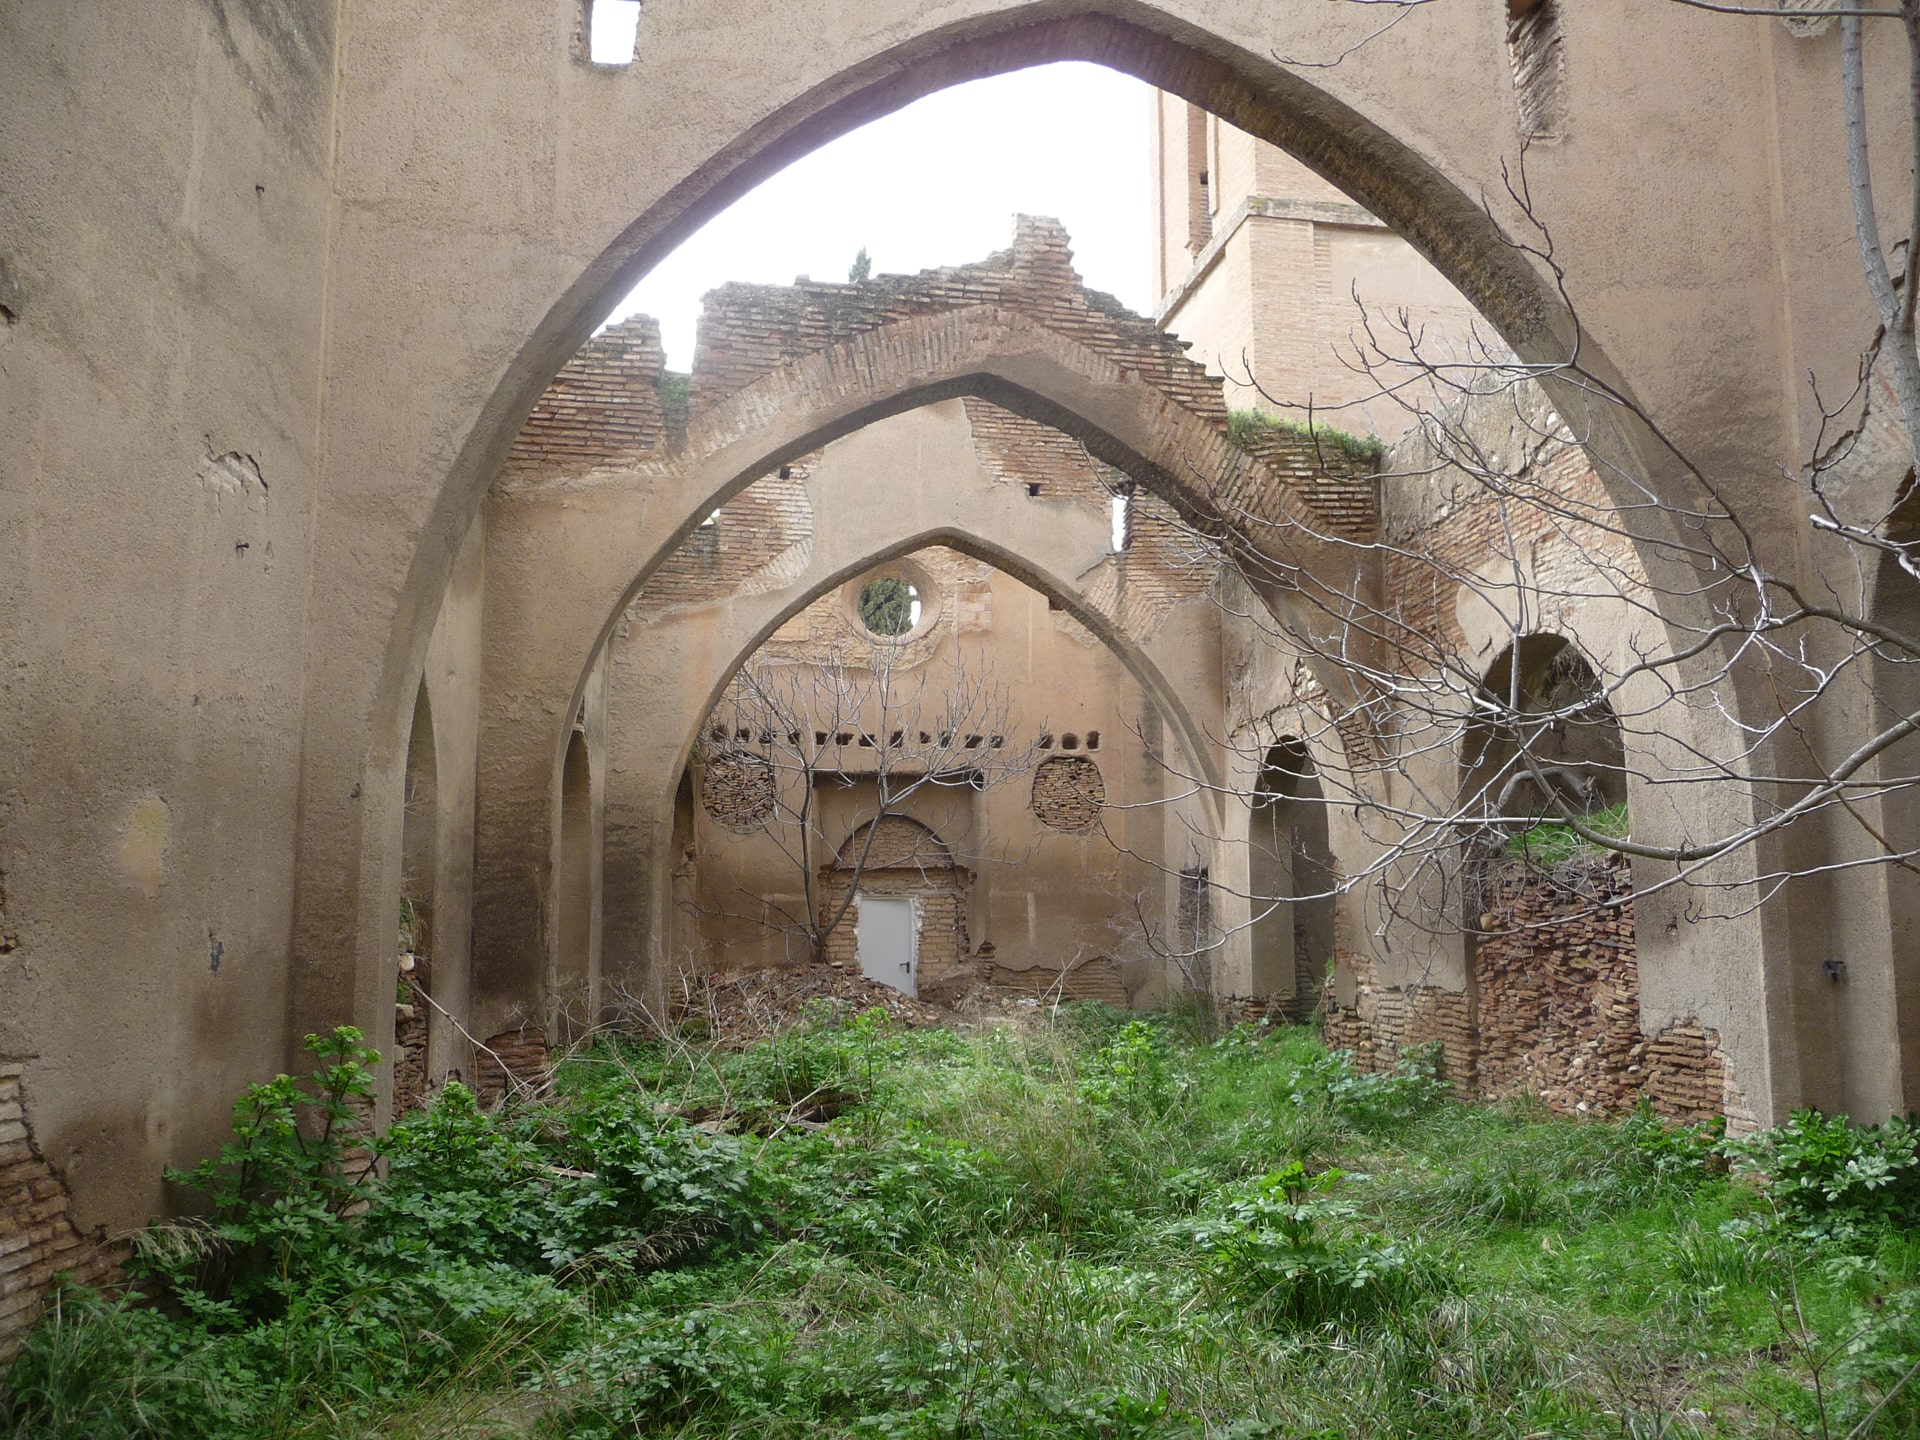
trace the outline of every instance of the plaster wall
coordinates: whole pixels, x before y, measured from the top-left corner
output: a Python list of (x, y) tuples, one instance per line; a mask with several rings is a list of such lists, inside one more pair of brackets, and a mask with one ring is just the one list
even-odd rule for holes
[(283, 1064), (303, 741), (311, 710), (330, 701), (306, 690), (313, 518), (324, 461), (325, 308), (339, 33), (333, 4), (211, 4), (185, 6), (7, 5), (0, 19), (0, 489), (0, 1045), (22, 1063), (19, 1085), (40, 1150), (73, 1192), (76, 1224), (121, 1231), (161, 1209), (160, 1166), (209, 1154), (224, 1137), (233, 1094)]

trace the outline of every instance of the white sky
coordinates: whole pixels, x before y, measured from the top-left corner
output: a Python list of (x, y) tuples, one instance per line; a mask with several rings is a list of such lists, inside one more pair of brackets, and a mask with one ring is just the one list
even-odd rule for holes
[(1090, 288), (1109, 291), (1138, 312), (1150, 307), (1149, 88), (1133, 78), (1090, 64), (1074, 62), (1044, 66), (951, 87), (833, 141), (774, 176), (712, 220), (648, 275), (613, 312), (609, 321), (644, 312), (661, 320), (669, 368), (690, 369), (700, 296), (728, 280), (786, 284), (803, 273), (816, 280), (844, 281), (859, 248), (868, 247), (875, 275), (970, 263), (1009, 245), (1016, 212), (1060, 218), (1072, 238), (1076, 267)]

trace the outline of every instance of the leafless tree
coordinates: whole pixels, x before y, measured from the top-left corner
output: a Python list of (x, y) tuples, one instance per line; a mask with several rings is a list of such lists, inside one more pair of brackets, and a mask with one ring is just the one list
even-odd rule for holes
[[(1523, 364), (1490, 334), (1440, 340), (1409, 317), (1357, 308), (1348, 362), (1368, 379), (1362, 404), (1399, 403), (1413, 426), (1383, 465), (1381, 531), (1365, 539), (1279, 517), (1256, 502), (1230, 508), (1194, 536), (1214, 545), (1232, 576), (1219, 593), (1235, 620), (1295, 662), (1284, 726), (1341, 763), (1320, 773), (1326, 804), (1346, 810), (1363, 837), (1338, 888), (1366, 892), (1369, 924), (1454, 933), (1474, 910), (1476, 865), (1543, 822), (1591, 853), (1633, 857), (1642, 893), (1686, 885), (1690, 913), (1738, 913), (1813, 872), (1889, 864), (1920, 876), (1920, 823), (1887, 823), (1919, 783), (1920, 643), (1920, 368), (1913, 287), (1897, 269), (1920, 245), (1920, 185), (1900, 237), (1885, 244), (1873, 192), (1862, 47), (1877, 22), (1901, 39), (1908, 61), (1907, 123), (1887, 175), (1920, 175), (1920, 2), (1788, 12), (1790, 18), (1839, 19), (1840, 93), (1858, 253), (1880, 324), (1860, 337), (1856, 372), (1810, 379), (1822, 422), (1807, 455), (1766, 486), (1697, 460), (1636, 399), (1593, 364), (1551, 230), (1528, 189), (1524, 149), (1507, 175), (1507, 197), (1530, 231), (1511, 241), (1557, 289), (1572, 330), (1562, 354)], [(1352, 559), (1351, 578), (1303, 577), (1272, 557), (1300, 551), (1302, 541)], [(1339, 436), (1310, 398), (1263, 397), (1330, 447)], [(1815, 538), (1809, 559), (1779, 529), (1779, 496), (1796, 493)], [(1666, 474), (1658, 485), (1613, 459), (1630, 433)], [(1907, 472), (1902, 485), (1852, 483), (1891, 454)], [(1673, 0), (1698, 8), (1778, 17), (1778, 9)], [(1352, 0), (1404, 13), (1430, 0)], [(1265, 745), (1277, 737), (1258, 728), (1231, 743)], [(1804, 846), (1790, 833), (1818, 827), (1826, 841)], [(1256, 912), (1295, 897), (1248, 896)]]
[[(766, 837), (801, 884), (798, 904), (742, 891), (736, 905), (715, 905), (714, 913), (797, 938), (813, 962), (825, 959), (829, 937), (845, 922), (861, 879), (876, 860), (888, 818), (925, 810), (928, 797), (942, 793), (957, 800), (1031, 772), (1046, 755), (1038, 734), (1023, 741), (1012, 733), (1010, 697), (986, 664), (957, 653), (914, 665), (901, 644), (878, 636), (834, 642), (815, 655), (792, 658), (760, 652), (743, 669), (707, 723), (696, 753), (708, 808), (736, 835)], [(928, 831), (902, 853), (887, 852), (888, 867), (946, 868), (961, 858)], [(848, 798), (831, 822), (846, 834), (829, 833), (822, 799), (835, 790)], [(844, 881), (844, 893), (830, 893), (825, 881), (832, 870)]]

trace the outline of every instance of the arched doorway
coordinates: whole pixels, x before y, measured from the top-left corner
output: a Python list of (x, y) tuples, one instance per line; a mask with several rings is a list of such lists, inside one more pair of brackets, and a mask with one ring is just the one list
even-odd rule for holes
[(1477, 718), (1469, 724), (1462, 745), (1462, 791), (1465, 813), (1490, 821), (1527, 821), (1553, 816), (1561, 805), (1579, 815), (1624, 807), (1627, 799), (1624, 748), (1620, 724), (1592, 664), (1565, 636), (1535, 632), (1508, 644), (1489, 667), (1480, 686), (1486, 709), (1498, 718)]
[(852, 831), (820, 878), (821, 908), (829, 914), (852, 897), (846, 917), (826, 938), (827, 960), (857, 970), (870, 980), (917, 996), (922, 983), (935, 984), (957, 968), (967, 956), (967, 900), (971, 874), (957, 864), (948, 846), (931, 828), (907, 816), (889, 815)]
[(1286, 737), (1268, 749), (1256, 784), (1250, 833), (1249, 881), (1254, 915), (1252, 937), (1253, 998), (1290, 997), (1289, 1010), (1298, 1019), (1318, 1009), (1321, 989), (1333, 957), (1335, 937), (1334, 863), (1329, 841), (1325, 799), (1307, 746), (1297, 737)]

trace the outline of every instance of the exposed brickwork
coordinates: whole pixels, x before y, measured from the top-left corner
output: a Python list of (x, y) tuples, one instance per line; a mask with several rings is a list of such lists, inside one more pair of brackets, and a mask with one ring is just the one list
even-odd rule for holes
[(1039, 486), (1038, 498), (1074, 500), (1105, 509), (1115, 486), (1130, 484), (1125, 477), (1093, 460), (1082, 442), (1069, 435), (974, 397), (966, 397), (964, 403), (977, 453), (991, 475), (1029, 491)]
[[(1012, 248), (976, 265), (845, 284), (805, 282), (789, 287), (731, 284), (710, 292), (701, 318), (690, 396), (690, 413), (696, 423), (727, 399), (773, 373), (821, 353), (844, 352), (849, 364), (871, 363), (855, 353), (862, 339), (899, 322), (940, 320), (964, 312), (997, 309), (1031, 320), (1155, 388), (1165, 399), (1166, 436), (1185, 452), (1179, 475), (1156, 478), (1169, 500), (1203, 498), (1209, 509), (1228, 517), (1261, 546), (1269, 525), (1316, 534), (1372, 534), (1375, 522), (1362, 512), (1371, 488), (1343, 457), (1327, 466), (1313, 441), (1277, 432), (1262, 443), (1257, 459), (1229, 440), (1221, 381), (1187, 358), (1184, 345), (1105, 295), (1084, 289), (1073, 269), (1066, 231), (1054, 221), (1021, 216)], [(944, 326), (928, 322), (896, 337), (898, 347), (935, 354), (950, 343)]]
[(1477, 397), (1456, 408), (1446, 424), (1470, 437), (1487, 460), (1500, 466), (1512, 499), (1502, 508), (1493, 493), (1457, 470), (1434, 471), (1446, 453), (1417, 432), (1388, 456), (1385, 469), (1394, 477), (1383, 497), (1381, 536), (1388, 546), (1384, 587), (1392, 617), (1405, 627), (1403, 643), (1409, 668), (1430, 671), (1461, 655), (1466, 644), (1455, 609), (1462, 577), (1484, 573), (1492, 560), (1521, 561), (1535, 580), (1536, 629), (1568, 628), (1568, 615), (1587, 597), (1645, 586), (1638, 556), (1588, 455), (1555, 419), (1543, 393), (1524, 389)]
[(1331, 1048), (1353, 1050), (1358, 1069), (1371, 1071), (1391, 1069), (1405, 1047), (1438, 1043), (1442, 1046), (1443, 1074), (1464, 1090), (1472, 1093), (1475, 1051), (1469, 995), (1430, 984), (1391, 989), (1377, 983), (1371, 962), (1365, 957), (1341, 950), (1338, 962), (1356, 977), (1358, 994), (1353, 1005), (1342, 1007), (1335, 1002), (1330, 982), (1324, 1004), (1326, 1041)]
[(701, 800), (705, 811), (724, 827), (737, 833), (749, 833), (762, 829), (772, 814), (776, 796), (776, 775), (771, 763), (758, 757), (727, 752), (705, 763), (701, 775)]
[(1056, 756), (1042, 762), (1035, 770), (1032, 784), (1031, 807), (1037, 818), (1052, 829), (1073, 832), (1089, 830), (1097, 823), (1105, 800), (1105, 785), (1096, 762), (1081, 756)]
[(70, 1217), (70, 1196), (63, 1177), (43, 1157), (28, 1126), (22, 1090), (23, 1061), (0, 1059), (0, 1360), (11, 1354), (40, 1313), (46, 1289), (56, 1274), (68, 1274), (80, 1283), (95, 1287), (118, 1283), (126, 1247), (81, 1234)]
[(417, 997), (409, 1003), (402, 1003), (397, 1008), (395, 1027), (395, 1057), (393, 1066), (394, 1110), (397, 1116), (424, 1109), (427, 1099), (427, 1075), (426, 1056), (428, 1033), (427, 1002)]
[(753, 594), (788, 582), (804, 570), (813, 534), (813, 510), (805, 485), (819, 456), (810, 454), (756, 481), (722, 507), (715, 520), (696, 529), (654, 572), (628, 610), (630, 615), (642, 619), (683, 606), (713, 602), (733, 595)]
[(996, 964), (988, 965), (988, 978), (993, 985), (1069, 1002), (1087, 1000), (1100, 1001), (1118, 1008), (1127, 1008), (1131, 1002), (1119, 965), (1109, 957), (1096, 957), (1068, 969), (1063, 976), (1061, 971), (1045, 965), (1019, 970)]
[(545, 1086), (551, 1074), (553, 1060), (544, 1033), (530, 1026), (494, 1035), (478, 1048), (474, 1091), (477, 1102), (484, 1109), (491, 1109), (500, 1103), (510, 1087), (527, 1087), (537, 1090)]
[(559, 372), (521, 428), (502, 471), (508, 480), (544, 479), (628, 463), (662, 449), (667, 438), (667, 417), (659, 389), (665, 361), (657, 322), (650, 317), (636, 316), (592, 338)]
[[(843, 847), (835, 865), (822, 872), (820, 889), (822, 917), (830, 916), (856, 886), (860, 892), (880, 896), (911, 896), (919, 901), (918, 981), (921, 987), (937, 986), (957, 973), (970, 954), (966, 915), (971, 873), (956, 865), (948, 848), (928, 828), (902, 816), (888, 816), (879, 821), (865, 863), (856, 877), (855, 865), (866, 830), (856, 831)], [(824, 959), (852, 970), (859, 970), (857, 931), (859, 906), (856, 900), (827, 938)]]
[(1342, 957), (1360, 982), (1354, 1006), (1327, 1009), (1328, 1043), (1354, 1050), (1361, 1069), (1388, 1069), (1404, 1046), (1438, 1039), (1445, 1047), (1447, 1075), (1464, 1089), (1491, 1099), (1531, 1093), (1555, 1111), (1605, 1113), (1627, 1110), (1644, 1092), (1658, 1114), (1682, 1121), (1745, 1113), (1714, 1033), (1689, 1020), (1649, 1037), (1642, 1032), (1629, 870), (1618, 858), (1565, 864), (1550, 875), (1516, 862), (1500, 862), (1486, 876), (1467, 993), (1429, 986), (1379, 988), (1366, 961), (1350, 955)]

